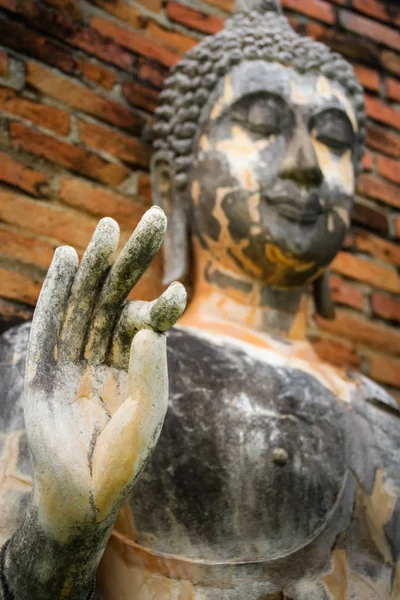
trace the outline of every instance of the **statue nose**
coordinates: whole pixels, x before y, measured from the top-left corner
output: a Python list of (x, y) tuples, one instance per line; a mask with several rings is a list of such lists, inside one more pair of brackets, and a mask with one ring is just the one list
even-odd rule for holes
[(309, 133), (305, 127), (298, 127), (289, 143), (280, 171), (280, 175), (282, 179), (290, 179), (298, 183), (312, 185), (319, 185), (323, 179), (323, 175), (319, 165), (317, 157)]

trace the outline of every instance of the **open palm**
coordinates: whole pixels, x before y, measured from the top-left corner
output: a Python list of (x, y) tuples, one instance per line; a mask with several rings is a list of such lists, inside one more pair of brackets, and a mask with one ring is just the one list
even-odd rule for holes
[(25, 418), (34, 471), (34, 498), (42, 524), (62, 543), (86, 528), (102, 523), (109, 529), (122, 503), (156, 444), (166, 412), (168, 391), (165, 330), (172, 325), (184, 310), (187, 295), (182, 285), (174, 284), (157, 300), (151, 303), (126, 301), (127, 296), (148, 266), (161, 245), (167, 221), (161, 210), (154, 208), (146, 213), (111, 269), (109, 263), (118, 243), (119, 228), (113, 219), (102, 219), (79, 266), (76, 253), (72, 248), (64, 247), (57, 250), (43, 287), (35, 313), (28, 350), (25, 387)]

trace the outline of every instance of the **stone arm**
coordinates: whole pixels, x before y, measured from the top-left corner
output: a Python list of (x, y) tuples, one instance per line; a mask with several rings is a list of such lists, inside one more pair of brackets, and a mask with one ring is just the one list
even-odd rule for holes
[(146, 269), (161, 245), (166, 225), (165, 216), (159, 208), (152, 208), (145, 215), (112, 267), (108, 263), (119, 241), (119, 228), (112, 219), (102, 219), (79, 266), (76, 252), (67, 246), (57, 250), (42, 289), (35, 313), (28, 347), (24, 388), (26, 428), (33, 469), (33, 493), (23, 521), (1, 551), (0, 573), (1, 577), (0, 598), (18, 600), (88, 600), (93, 595), (95, 573), (120, 508), (156, 445), (166, 412), (168, 393), (165, 332), (183, 312), (187, 295), (181, 284), (172, 284), (160, 298), (152, 302), (126, 302), (127, 295)]

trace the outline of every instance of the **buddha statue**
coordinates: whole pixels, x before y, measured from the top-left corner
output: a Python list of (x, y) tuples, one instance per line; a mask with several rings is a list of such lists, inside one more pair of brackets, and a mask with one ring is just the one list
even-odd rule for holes
[[(325, 318), (334, 318), (328, 283), (328, 266), (340, 248), (349, 226), (356, 176), (364, 150), (365, 118), (362, 90), (349, 64), (327, 47), (294, 33), (276, 0), (240, 1), (223, 31), (202, 41), (185, 56), (168, 77), (156, 113), (151, 171), (154, 203), (111, 268), (108, 262), (118, 243), (118, 227), (112, 219), (102, 219), (79, 267), (72, 248), (57, 249), (32, 322), (8, 331), (1, 337), (0, 534), (0, 577), (3, 599), (209, 600), (400, 600), (400, 411), (395, 401), (381, 388), (363, 376), (323, 363), (305, 337), (309, 293), (313, 295), (316, 311)], [(157, 251), (164, 236), (165, 283), (192, 278), (193, 292), (186, 312), (184, 286), (175, 282), (153, 303), (125, 300)]]

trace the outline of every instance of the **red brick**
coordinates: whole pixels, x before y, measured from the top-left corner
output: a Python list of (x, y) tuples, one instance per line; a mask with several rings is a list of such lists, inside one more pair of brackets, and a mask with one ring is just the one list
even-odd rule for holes
[(128, 169), (122, 166), (111, 163), (96, 155), (91, 153), (80, 147), (71, 145), (40, 133), (20, 123), (11, 123), (10, 128), (10, 137), (14, 146), (22, 148), (26, 151), (45, 158), (49, 161), (62, 166), (72, 171), (86, 175), (110, 185), (118, 185), (123, 182), (130, 173)]
[(335, 16), (333, 7), (323, 0), (282, 0), (282, 5), (285, 9), (296, 11), (329, 24), (333, 24), (335, 20)]
[(348, 342), (342, 341), (329, 337), (314, 334), (309, 336), (311, 342), (315, 351), (321, 359), (334, 365), (342, 368), (351, 367), (355, 368), (360, 366), (360, 358), (357, 354), (354, 345)]
[(391, 51), (387, 50), (382, 50), (380, 57), (381, 66), (386, 70), (396, 75), (400, 76), (400, 55)]
[(394, 329), (376, 322), (372, 322), (361, 316), (344, 310), (337, 310), (335, 320), (325, 320), (318, 316), (316, 318), (316, 322), (320, 328), (331, 333), (373, 348), (381, 349), (394, 355), (400, 355), (400, 332)]
[[(18, 4), (18, 13), (33, 27), (44, 32), (53, 38), (57, 38), (64, 44), (66, 43), (71, 46), (76, 47), (106, 62), (117, 66), (128, 71), (133, 72), (134, 66), (135, 58), (117, 45), (107, 40), (96, 31), (88, 27), (83, 23), (75, 21), (66, 15), (47, 10), (35, 0), (24, 0)], [(28, 51), (26, 55), (31, 55)]]
[(123, 95), (130, 104), (144, 109), (153, 113), (158, 104), (159, 91), (153, 89), (134, 81), (131, 82), (125, 81), (122, 84), (122, 91)]
[[(352, 0), (353, 9), (355, 9), (368, 15), (376, 19), (381, 20), (387, 22), (392, 25), (396, 25), (400, 26), (400, 13), (397, 15), (390, 13), (387, 6), (386, 7), (382, 1), (372, 0)], [(393, 6), (393, 11), (395, 8)]]
[(83, 209), (98, 217), (109, 216), (113, 218), (120, 224), (127, 226), (132, 231), (144, 213), (146, 208), (143, 204), (106, 189), (91, 184), (83, 180), (74, 178), (62, 178), (60, 185), (60, 198), (68, 204), (79, 209)]
[(86, 60), (79, 58), (78, 61), (78, 67), (84, 78), (108, 90), (111, 90), (114, 86), (116, 82), (117, 78), (116, 74), (112, 71), (101, 65), (99, 63)]
[(138, 176), (138, 194), (142, 197), (146, 199), (148, 204), (150, 204), (152, 195), (151, 192), (151, 183), (150, 176), (146, 174), (142, 174)]
[(160, 12), (162, 7), (162, 0), (136, 0), (137, 3), (152, 11), (156, 13)]
[(80, 0), (45, 0), (46, 4), (70, 16), (75, 19), (81, 19), (82, 15), (81, 5), (80, 4)]
[(365, 98), (367, 115), (371, 118), (378, 121), (389, 125), (398, 129), (400, 129), (400, 111), (387, 105), (383, 102), (377, 98), (370, 96), (366, 95)]
[(33, 315), (33, 309), (25, 305), (12, 302), (2, 299), (0, 299), (0, 333), (1, 333), (12, 327), (27, 321), (31, 320)]
[(150, 156), (150, 149), (139, 140), (115, 131), (90, 123), (79, 121), (78, 126), (80, 140), (88, 147), (97, 150), (101, 150), (123, 161), (133, 165), (140, 165), (148, 168)]
[(342, 33), (334, 29), (325, 27), (318, 23), (312, 22), (306, 24), (306, 31), (307, 35), (318, 41), (326, 44), (333, 50), (340, 53), (349, 58), (351, 62), (357, 62), (361, 61), (374, 66), (379, 62), (379, 54), (375, 44), (363, 37), (353, 37), (346, 33)]
[(169, 31), (161, 27), (153, 21), (149, 21), (146, 28), (146, 35), (148, 38), (162, 43), (173, 51), (177, 51), (181, 54), (183, 54), (192, 48), (198, 43), (197, 39), (173, 31)]
[(47, 236), (79, 248), (85, 248), (89, 242), (94, 230), (98, 223), (98, 219), (86, 215), (81, 212), (73, 211), (67, 208), (43, 203), (18, 194), (0, 190), (0, 219), (4, 222), (21, 227), (32, 233), (42, 236)]
[(378, 91), (380, 87), (380, 77), (378, 72), (363, 65), (355, 64), (357, 65), (353, 65), (354, 70), (357, 77), (364, 88), (374, 91)]
[(60, 109), (44, 104), (39, 103), (19, 96), (12, 89), (0, 87), (0, 110), (23, 118), (63, 136), (68, 135), (70, 128), (70, 119), (68, 113)]
[(400, 300), (398, 300), (393, 297), (378, 293), (374, 293), (372, 296), (372, 305), (374, 313), (379, 317), (389, 320), (396, 321), (400, 322)]
[(30, 57), (38, 59), (67, 73), (72, 73), (75, 68), (75, 60), (70, 52), (58, 46), (48, 39), (39, 35), (26, 27), (25, 25), (8, 20), (0, 19), (0, 39), (3, 46), (9, 47)]
[(49, 266), (53, 256), (56, 243), (51, 244), (47, 242), (40, 240), (35, 237), (29, 237), (13, 230), (4, 225), (0, 225), (0, 254), (19, 260), (25, 263), (41, 267), (47, 269)]
[[(361, 175), (358, 180), (358, 188), (359, 192), (368, 196), (374, 198), (394, 207), (400, 208), (400, 190), (395, 186), (387, 183), (370, 174), (366, 175)], [(386, 176), (392, 172), (386, 169), (378, 157), (378, 163), (380, 174), (386, 173)]]
[(8, 57), (6, 53), (1, 51), (0, 52), (0, 76), (7, 76), (8, 74)]
[(390, 264), (400, 267), (400, 246), (364, 231), (357, 231), (355, 237), (355, 245), (358, 250), (372, 255), (381, 260)]
[(363, 310), (364, 301), (362, 292), (359, 288), (344, 281), (341, 278), (331, 275), (330, 280), (330, 286), (333, 299), (336, 303), (346, 305), (359, 310)]
[(362, 163), (362, 167), (364, 171), (372, 171), (374, 167), (374, 155), (370, 152), (366, 152), (363, 158)]
[(138, 117), (128, 108), (118, 103), (102, 97), (77, 82), (65, 78), (36, 63), (26, 62), (26, 80), (28, 85), (42, 93), (52, 97), (71, 107), (95, 116), (114, 125), (131, 130), (137, 130), (143, 121)]
[(390, 99), (395, 101), (400, 102), (400, 83), (397, 79), (391, 78), (387, 78), (387, 95)]
[(136, 29), (142, 28), (145, 20), (143, 16), (140, 12), (127, 2), (123, 0), (119, 0), (118, 2), (110, 2), (110, 0), (94, 0), (94, 3), (108, 13), (120, 20), (125, 22), (128, 25)]
[(228, 13), (231, 13), (233, 9), (235, 2), (235, 0), (205, 0), (207, 4), (209, 4), (218, 8)]
[[(377, 156), (377, 166), (379, 174), (389, 180), (395, 183), (400, 184), (399, 161), (389, 158), (382, 156)], [(400, 190), (397, 191), (398, 195), (399, 195)], [(400, 208), (400, 202), (399, 205)]]
[(400, 387), (400, 360), (386, 356), (368, 353), (368, 366), (369, 376), (373, 379), (380, 382), (398, 387)]
[(385, 209), (381, 209), (374, 206), (368, 201), (357, 197), (352, 212), (352, 222), (376, 231), (383, 234), (387, 234), (389, 230), (389, 223), (387, 214)]
[(174, 21), (201, 32), (208, 34), (213, 34), (219, 32), (224, 27), (224, 20), (220, 17), (213, 15), (206, 15), (199, 11), (190, 8), (173, 1), (169, 1), (166, 5), (166, 13), (168, 18)]
[(341, 25), (346, 29), (362, 36), (367, 37), (379, 43), (397, 50), (400, 50), (400, 33), (394, 29), (370, 19), (353, 13), (347, 10), (340, 9), (339, 14), (339, 20)]
[(367, 283), (375, 287), (395, 293), (400, 293), (400, 277), (396, 270), (376, 264), (368, 260), (340, 251), (332, 264), (332, 270), (337, 273), (356, 280)]
[(91, 26), (103, 36), (112, 40), (122, 46), (138, 54), (146, 56), (168, 67), (172, 66), (178, 62), (180, 57), (176, 54), (174, 54), (159, 44), (145, 38), (139, 33), (125, 29), (108, 20), (98, 17), (92, 17), (90, 21)]
[(18, 300), (34, 306), (39, 295), (42, 284), (42, 280), (34, 280), (23, 274), (1, 268), (0, 269), (0, 296), (14, 300)]
[(392, 132), (377, 126), (371, 123), (369, 123), (367, 127), (367, 143), (368, 147), (382, 152), (398, 158), (400, 157), (400, 136), (399, 136)]
[(49, 193), (49, 177), (44, 173), (30, 168), (13, 158), (8, 154), (4, 153), (0, 153), (0, 162), (1, 166), (0, 171), (0, 181), (19, 188), (28, 193), (34, 196), (47, 196)]
[(0, 7), (10, 11), (13, 12), (17, 12), (17, 4), (18, 0), (0, 0)]
[(78, 48), (102, 60), (106, 63), (110, 64), (129, 72), (134, 72), (135, 68), (135, 57), (116, 44), (115, 44), (95, 30), (90, 28), (81, 28), (67, 39), (68, 44)]
[(161, 89), (163, 86), (165, 78), (168, 76), (168, 70), (158, 65), (157, 66), (149, 62), (140, 56), (139, 60), (138, 79), (151, 83), (155, 87)]

